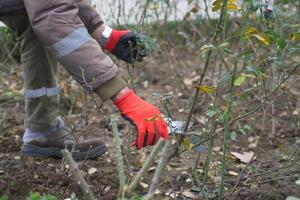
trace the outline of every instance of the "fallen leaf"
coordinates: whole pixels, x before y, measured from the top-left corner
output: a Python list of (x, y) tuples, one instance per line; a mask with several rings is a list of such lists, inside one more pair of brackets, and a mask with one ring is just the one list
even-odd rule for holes
[(265, 46), (269, 46), (271, 43), (268, 37), (263, 33), (256, 33), (258, 34), (253, 34), (253, 38), (254, 37), (264, 44)]
[(213, 151), (215, 152), (219, 152), (221, 150), (221, 146), (215, 146), (217, 147), (213, 147)]
[(192, 144), (188, 138), (184, 138), (183, 142), (183, 146), (184, 146), (186, 150), (190, 151), (194, 146), (194, 144)]
[(169, 196), (174, 199), (175, 198), (175, 194), (174, 193), (170, 193), (170, 195)]
[(244, 163), (248, 163), (250, 162), (252, 157), (253, 157), (254, 153), (252, 152), (245, 152), (241, 153), (235, 152), (231, 152), (231, 156), (232, 155), (238, 159), (242, 162)]
[(140, 182), (140, 185), (145, 189), (149, 187), (149, 185), (143, 182)]
[(210, 94), (215, 92), (216, 91), (216, 87), (210, 86), (196, 86), (196, 88), (205, 93), (206, 93)]
[(161, 193), (162, 192), (158, 189), (156, 190), (155, 190), (154, 194), (157, 195)]
[(287, 200), (300, 200), (299, 198), (292, 196), (290, 196), (285, 199)]
[(188, 191), (184, 191), (183, 194), (184, 197), (191, 199), (197, 199), (197, 195), (195, 193)]
[(148, 172), (154, 171), (156, 168), (157, 167), (152, 167), (148, 169)]
[(233, 171), (229, 171), (229, 173), (228, 171), (229, 175), (234, 176), (238, 176), (239, 174), (238, 173)]

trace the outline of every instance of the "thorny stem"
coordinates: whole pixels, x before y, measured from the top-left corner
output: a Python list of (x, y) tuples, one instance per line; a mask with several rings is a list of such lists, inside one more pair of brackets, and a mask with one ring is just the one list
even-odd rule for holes
[(171, 154), (170, 153), (171, 145), (171, 140), (168, 140), (165, 144), (162, 151), (162, 155), (160, 159), (156, 169), (148, 192), (146, 195), (143, 199), (144, 200), (149, 200), (153, 198), (154, 193), (158, 187), (161, 179), (161, 175), (167, 164), (169, 160)]
[(113, 117), (112, 116), (110, 125), (111, 124), (113, 136), (114, 138), (114, 142), (116, 146), (117, 154), (117, 170), (118, 168), (120, 186), (119, 195), (120, 196), (124, 197), (124, 191), (126, 180), (126, 178), (124, 168), (124, 163), (122, 150), (121, 143), (120, 135), (118, 129), (116, 119)]
[[(212, 126), (209, 136), (209, 145), (207, 155), (205, 162), (204, 169), (204, 183), (207, 180), (208, 176), (210, 162), (212, 154), (214, 142), (214, 137), (216, 130), (217, 124), (216, 117), (217, 119), (216, 115), (214, 115), (212, 121), (213, 121), (211, 126)], [(216, 105), (216, 98), (217, 92), (214, 98), (213, 107), (214, 109)]]
[(90, 187), (85, 180), (82, 174), (82, 173), (78, 167), (76, 163), (73, 159), (71, 154), (68, 149), (65, 149), (61, 151), (63, 156), (63, 158), (68, 165), (69, 165), (71, 172), (73, 176), (78, 182), (79, 185), (81, 189), (84, 194), (85, 198), (88, 200), (95, 200), (97, 199), (94, 194), (90, 189)]
[[(222, 25), (227, 12), (227, 1), (229, 0), (222, 0), (222, 6), (220, 16), (213, 36), (211, 40), (211, 42), (213, 45), (216, 41), (222, 29)], [(196, 104), (200, 92), (201, 91), (197, 88), (193, 97), (191, 101), (192, 101), (188, 116), (184, 130), (185, 133), (187, 131), (191, 121), (195, 108)], [(201, 86), (205, 76), (208, 69), (212, 53), (212, 49), (209, 49), (208, 52), (205, 63), (203, 72), (202, 73), (200, 77), (200, 79), (198, 83), (198, 86)], [(182, 143), (184, 138), (184, 136), (180, 136), (179, 145), (179, 147)], [(175, 152), (178, 152), (178, 148), (177, 151)]]
[(162, 139), (160, 139), (158, 143), (155, 146), (148, 157), (147, 158), (144, 164), (137, 174), (134, 178), (133, 180), (126, 189), (127, 189), (127, 191), (124, 191), (129, 194), (133, 192), (138, 185), (140, 180), (144, 176), (146, 172), (150, 167), (154, 161), (155, 158), (158, 153), (162, 147), (165, 143), (166, 142)]
[(234, 83), (236, 78), (238, 61), (239, 56), (238, 55), (236, 60), (235, 60), (233, 72), (231, 80), (230, 90), (228, 106), (227, 109), (224, 114), (225, 114), (224, 126), (223, 145), (223, 149), (221, 173), (221, 182), (220, 187), (219, 200), (222, 200), (223, 198), (224, 186), (225, 175), (226, 163), (226, 156), (228, 145), (228, 140), (230, 128), (230, 119), (231, 111), (234, 95), (234, 87), (235, 89)]

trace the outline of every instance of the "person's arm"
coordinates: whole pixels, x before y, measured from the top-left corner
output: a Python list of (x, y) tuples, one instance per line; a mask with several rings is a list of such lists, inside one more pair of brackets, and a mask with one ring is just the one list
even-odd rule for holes
[(145, 52), (141, 51), (138, 46), (138, 36), (133, 32), (129, 30), (115, 30), (104, 24), (103, 20), (95, 8), (92, 7), (90, 0), (75, 0), (78, 7), (78, 14), (80, 18), (87, 28), (88, 31), (91, 35), (99, 44), (102, 48), (108, 51), (114, 55), (119, 59), (124, 61), (130, 63), (137, 61), (142, 61), (145, 56)]

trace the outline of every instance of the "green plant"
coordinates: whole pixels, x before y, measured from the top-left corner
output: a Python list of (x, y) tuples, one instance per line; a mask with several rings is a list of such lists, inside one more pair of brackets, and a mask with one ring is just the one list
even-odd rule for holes
[(0, 200), (8, 200), (8, 196), (6, 195), (4, 195), (0, 197)]
[(41, 194), (37, 192), (30, 192), (28, 197), (26, 197), (26, 200), (58, 200), (57, 197), (51, 195), (45, 194)]

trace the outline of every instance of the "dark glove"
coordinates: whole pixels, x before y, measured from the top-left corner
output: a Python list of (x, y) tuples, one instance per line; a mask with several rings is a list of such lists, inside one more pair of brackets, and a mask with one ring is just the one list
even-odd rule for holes
[(104, 46), (104, 49), (108, 50), (110, 52), (114, 55), (119, 59), (124, 61), (128, 63), (133, 63), (136, 61), (143, 61), (143, 58), (147, 55), (146, 51), (145, 46), (141, 45), (138, 36), (134, 32), (127, 30), (120, 31), (118, 30), (112, 30), (111, 36), (109, 38), (107, 42)]
[(138, 133), (137, 138), (134, 143), (138, 149), (140, 149), (145, 146), (150, 145), (154, 145), (158, 140), (160, 138), (168, 139), (168, 127), (166, 123), (162, 117), (161, 118), (161, 113), (156, 107), (145, 101), (138, 96), (131, 90), (130, 90), (117, 99), (114, 103), (120, 111), (125, 119), (129, 120), (132, 124), (136, 126)]

